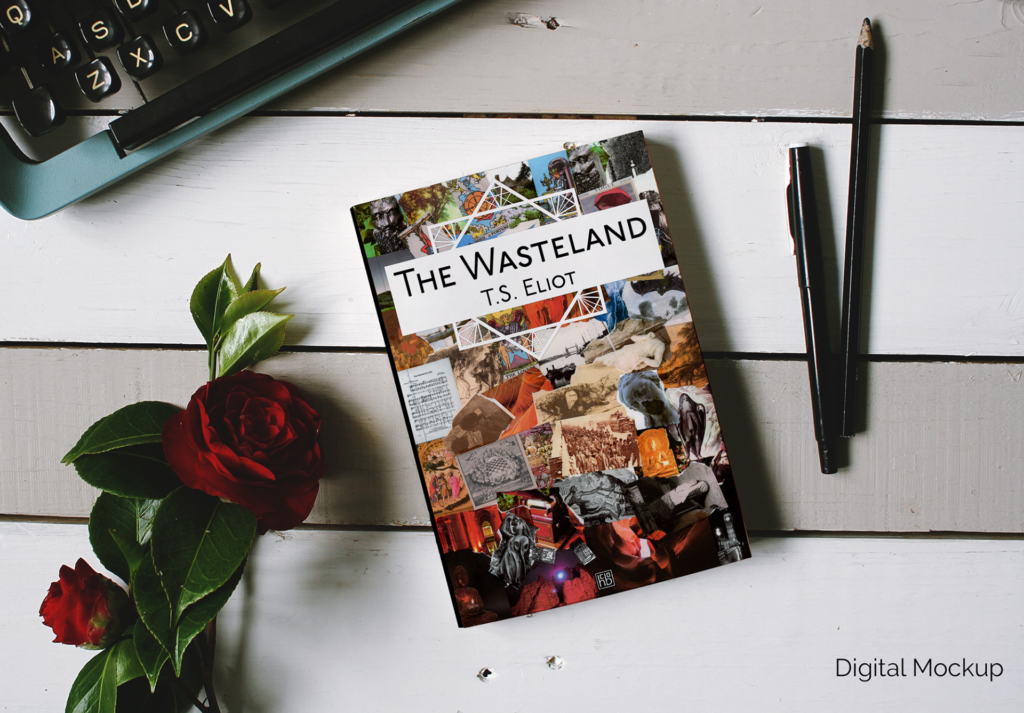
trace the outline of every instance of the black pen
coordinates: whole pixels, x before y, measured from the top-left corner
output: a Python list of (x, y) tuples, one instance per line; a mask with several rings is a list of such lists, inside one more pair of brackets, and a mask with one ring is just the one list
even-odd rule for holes
[(824, 268), (809, 149), (807, 144), (791, 144), (789, 148), (790, 184), (787, 192), (790, 228), (794, 243), (801, 299), (815, 435), (818, 444), (821, 473), (837, 473), (836, 447), (837, 431), (833, 399), (834, 387), (831, 375), (831, 354), (825, 291)]
[(839, 430), (841, 437), (852, 437), (855, 431), (856, 381), (859, 355), (860, 318), (863, 263), (863, 249), (869, 165), (869, 142), (872, 102), (873, 41), (870, 20), (864, 19), (856, 51), (855, 84), (847, 222), (840, 343), (840, 356), (841, 364)]

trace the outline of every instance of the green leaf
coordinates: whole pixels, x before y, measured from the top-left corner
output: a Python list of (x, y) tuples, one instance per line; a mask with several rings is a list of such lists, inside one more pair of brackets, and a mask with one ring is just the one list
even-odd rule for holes
[(220, 351), (219, 368), (219, 376), (225, 376), (235, 373), (275, 354), (283, 344), (286, 324), (294, 315), (284, 315), (268, 312), (258, 312), (242, 317), (225, 333)]
[(161, 442), (162, 426), (168, 418), (180, 412), (181, 408), (168, 403), (153, 401), (144, 401), (124, 407), (96, 422), (89, 427), (76, 444), (62, 459), (63, 463), (70, 464), (82, 455), (102, 453), (132, 445)]
[(128, 447), (109, 452), (82, 456), (73, 463), (80, 477), (93, 487), (125, 497), (151, 499), (161, 499), (182, 484), (167, 463), (161, 443), (148, 443)]
[(135, 644), (132, 637), (133, 629), (137, 626), (144, 629), (144, 626), (137, 622), (124, 631), (123, 636), (127, 637), (117, 642), (112, 648), (112, 656), (115, 656), (117, 685), (119, 686), (131, 680), (145, 676), (145, 671), (137, 654)]
[(171, 660), (175, 673), (180, 673), (184, 656), (188, 649), (189, 643), (201, 633), (207, 624), (217, 616), (236, 588), (244, 571), (244, 561), (224, 585), (186, 609), (174, 631), (165, 621), (170, 621), (170, 607), (162, 591), (150, 558), (146, 557), (136, 576), (135, 595), (142, 623), (137, 625), (134, 632), (134, 645), (151, 686), (155, 686), (161, 669), (167, 661)]
[(160, 501), (128, 498), (104, 492), (99, 497), (93, 507), (89, 521), (89, 538), (93, 549), (103, 566), (126, 582), (130, 582), (134, 567), (131, 560), (145, 554), (152, 517)]
[[(161, 670), (170, 658), (167, 651), (149, 629), (144, 620), (136, 623), (133, 635), (133, 643), (138, 659), (147, 679), (151, 691), (155, 691)], [(169, 619), (170, 611), (169, 605), (164, 598), (165, 605), (164, 612)], [(154, 585), (159, 588), (159, 580)], [(155, 579), (155, 570), (152, 575)]]
[(87, 662), (72, 685), (66, 706), (66, 713), (115, 713), (117, 689), (117, 665), (116, 646), (102, 651)]
[(261, 267), (261, 263), (257, 263), (253, 269), (253, 272), (243, 288), (243, 292), (250, 292), (258, 289), (258, 278)]
[(117, 713), (182, 713), (195, 710), (192, 701), (181, 689), (183, 687), (195, 697), (202, 688), (202, 681), (197, 654), (194, 647), (189, 649), (185, 658), (180, 678), (175, 682), (169, 667), (165, 667), (159, 677), (159, 683), (152, 690), (146, 679), (136, 679), (119, 686), (117, 694)]
[(221, 334), (227, 335), (233, 326), (244, 316), (258, 312), (270, 303), (277, 296), (286, 288), (280, 288), (276, 290), (256, 290), (244, 293), (229, 305), (223, 317), (221, 327)]
[(182, 658), (190, 642), (217, 616), (236, 588), (242, 576), (245, 565), (244, 560), (227, 582), (213, 592), (188, 608), (181, 617), (176, 632), (176, 648), (172, 661), (176, 671), (180, 671), (182, 663)]
[(129, 576), (137, 569), (148, 552), (147, 548), (123, 537), (113, 530), (109, 532), (115, 544), (120, 550), (126, 563), (128, 564)]
[[(132, 593), (140, 619), (151, 634), (169, 657), (174, 648), (174, 638), (171, 623), (172, 616), (170, 604), (153, 562), (152, 553), (143, 558), (132, 579)], [(151, 648), (143, 636), (136, 644), (140, 659), (147, 670), (155, 676), (159, 669), (152, 671), (149, 665), (156, 657), (150, 654)]]
[(229, 254), (223, 264), (203, 277), (193, 291), (190, 302), (190, 310), (194, 320), (210, 349), (213, 345), (224, 313), (231, 302), (238, 297), (242, 290), (242, 286), (231, 262), (231, 258)]
[(186, 608), (225, 584), (235, 572), (246, 556), (256, 533), (256, 516), (242, 507), (188, 488), (180, 488), (168, 496), (160, 506), (154, 519), (151, 541), (152, 559), (172, 610), (171, 625), (175, 625)]

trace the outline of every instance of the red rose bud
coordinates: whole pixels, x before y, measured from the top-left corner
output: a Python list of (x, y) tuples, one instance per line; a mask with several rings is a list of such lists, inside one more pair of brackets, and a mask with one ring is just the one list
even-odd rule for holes
[(111, 580), (95, 572), (81, 557), (73, 569), (65, 565), (61, 567), (58, 581), (52, 583), (40, 609), (44, 625), (51, 627), (56, 636), (53, 642), (77, 646), (84, 649), (102, 649), (114, 642), (124, 629), (131, 615), (131, 604), (125, 591)]
[(315, 501), (320, 480), (326, 469), (318, 442), (321, 419), (292, 384), (249, 370), (215, 380), (201, 387), (192, 397), (186, 410), (165, 421), (162, 434), (163, 447), (170, 466), (186, 486), (235, 503), (253, 512), (259, 519), (259, 531), (290, 529), (301, 523), (309, 514)]

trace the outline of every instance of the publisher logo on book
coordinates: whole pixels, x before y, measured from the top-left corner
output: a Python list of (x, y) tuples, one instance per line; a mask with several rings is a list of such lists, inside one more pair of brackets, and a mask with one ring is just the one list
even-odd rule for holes
[(932, 658), (921, 658), (890, 660), (875, 658), (870, 661), (860, 661), (856, 659), (836, 658), (836, 677), (850, 677), (865, 683), (881, 678), (966, 678), (985, 679), (991, 682), (1003, 675), (1004, 667), (1000, 662), (984, 662), (970, 661), (965, 658), (952, 661), (939, 661)]

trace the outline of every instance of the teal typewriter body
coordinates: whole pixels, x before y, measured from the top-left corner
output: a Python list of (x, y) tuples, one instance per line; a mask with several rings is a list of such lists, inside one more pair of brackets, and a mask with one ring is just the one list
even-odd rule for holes
[[(7, 74), (22, 74), (12, 113), (27, 136), (40, 136), (60, 127), (62, 109), (54, 98), (58, 93), (47, 80), (64, 77), (88, 98), (117, 83), (116, 91), (135, 87), (146, 101), (136, 108), (114, 116), (107, 128), (43, 161), (30, 160), (5, 128), (0, 127), (0, 204), (11, 215), (27, 220), (41, 218), (98, 191), (197, 138), (232, 121), (451, 6), (460, 0), (422, 0), (418, 2), (347, 2), (340, 0), (154, 98), (144, 95), (146, 82), (131, 75), (136, 66), (162, 64), (162, 55), (174, 58), (180, 38), (196, 39), (201, 31), (213, 38), (229, 8), (237, 19), (246, 0), (212, 0), (209, 13), (201, 16), (202, 6), (180, 12), (182, 4), (171, 2), (155, 31), (143, 34), (139, 27), (145, 20), (129, 21), (132, 10), (157, 0), (115, 0), (109, 3), (90, 2), (80, 14), (65, 15), (64, 23), (40, 0), (0, 0), (0, 29)], [(96, 49), (89, 42), (104, 32), (119, 37), (120, 42)], [(21, 41), (30, 30), (21, 31), (16, 21), (37, 23), (34, 42)], [(57, 71), (46, 64), (63, 64), (65, 59), (75, 61)]]

